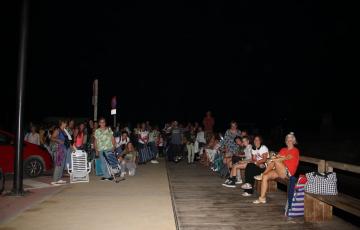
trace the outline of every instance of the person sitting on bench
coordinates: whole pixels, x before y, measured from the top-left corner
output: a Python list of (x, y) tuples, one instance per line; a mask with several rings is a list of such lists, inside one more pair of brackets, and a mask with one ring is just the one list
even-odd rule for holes
[(291, 131), (285, 138), (285, 142), (287, 147), (282, 148), (277, 156), (271, 158), (268, 162), (267, 167), (263, 174), (253, 177), (257, 180), (262, 180), (260, 197), (252, 203), (258, 204), (261, 203), (266, 203), (266, 193), (268, 186), (269, 180), (273, 180), (277, 178), (281, 178), (284, 179), (289, 178), (293, 175), (295, 175), (299, 162), (299, 150), (294, 146), (297, 144), (295, 135)]
[(255, 176), (265, 171), (266, 166), (266, 162), (269, 156), (269, 151), (268, 149), (263, 143), (262, 137), (258, 135), (257, 134), (254, 138), (254, 144), (251, 149), (252, 159), (249, 163), (247, 163), (245, 170), (245, 183), (241, 187), (245, 192), (241, 195), (247, 197), (252, 195), (253, 193), (253, 188), (255, 180), (254, 177)]

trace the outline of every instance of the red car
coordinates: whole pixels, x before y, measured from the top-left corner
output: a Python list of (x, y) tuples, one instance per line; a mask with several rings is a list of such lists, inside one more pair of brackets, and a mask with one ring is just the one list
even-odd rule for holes
[[(50, 155), (46, 149), (28, 142), (24, 141), (23, 153), (24, 167), (24, 173), (30, 177), (36, 177), (40, 175), (45, 171), (52, 169), (52, 159)], [(14, 135), (0, 130), (0, 167), (4, 174), (9, 173), (14, 173), (15, 146), (15, 140)]]

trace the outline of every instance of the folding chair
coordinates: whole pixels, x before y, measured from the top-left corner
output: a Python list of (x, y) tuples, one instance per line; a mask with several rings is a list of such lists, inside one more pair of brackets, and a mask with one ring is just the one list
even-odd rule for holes
[(69, 164), (67, 164), (67, 170), (70, 176), (70, 183), (90, 182), (89, 181), (89, 174), (91, 170), (91, 162), (88, 162), (87, 153), (83, 150), (76, 150), (71, 153), (71, 169)]

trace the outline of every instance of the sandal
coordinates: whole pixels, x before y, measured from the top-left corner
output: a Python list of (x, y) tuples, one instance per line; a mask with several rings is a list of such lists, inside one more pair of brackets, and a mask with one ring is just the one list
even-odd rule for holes
[(255, 204), (265, 204), (267, 202), (266, 199), (267, 198), (262, 198), (260, 197), (256, 200), (252, 202)]

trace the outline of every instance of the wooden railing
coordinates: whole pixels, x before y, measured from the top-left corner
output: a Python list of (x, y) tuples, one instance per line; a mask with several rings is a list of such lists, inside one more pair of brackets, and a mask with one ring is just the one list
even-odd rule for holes
[(338, 169), (355, 173), (360, 173), (360, 166), (356, 165), (349, 164), (337, 162), (331, 161), (326, 161), (326, 166), (327, 172), (333, 172), (333, 171), (334, 168)]
[(303, 162), (309, 163), (317, 165), (318, 169), (318, 172), (322, 173), (326, 171), (326, 161), (322, 159), (312, 158), (313, 157), (300, 156), (300, 161)]

